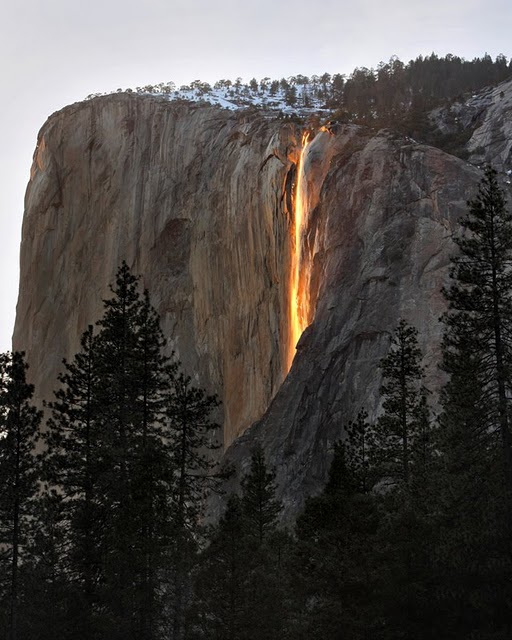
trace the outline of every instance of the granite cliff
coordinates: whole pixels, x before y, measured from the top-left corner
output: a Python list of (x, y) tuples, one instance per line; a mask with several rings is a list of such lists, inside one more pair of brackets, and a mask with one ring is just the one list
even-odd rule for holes
[[(242, 469), (247, 468), (251, 448), (259, 441), (275, 468), (287, 518), (297, 511), (307, 494), (316, 491), (326, 478), (331, 444), (343, 433), (343, 426), (363, 406), (373, 416), (379, 413), (379, 359), (387, 352), (390, 336), (401, 316), (418, 327), (432, 389), (439, 384), (437, 360), (444, 302), (439, 290), (447, 277), (453, 231), (480, 179), (479, 169), (459, 159), (384, 130), (375, 133), (350, 124), (316, 132), (304, 158), (308, 213), (305, 239), (310, 267), (311, 324), (301, 336), (289, 374), (289, 307), (294, 193), (302, 127), (253, 113), (120, 94), (73, 105), (51, 116), (40, 132), (27, 194), (21, 253), (21, 280), (13, 347), (26, 350), (39, 397), (50, 397), (62, 358), (73, 355), (84, 327), (96, 320), (118, 264), (123, 258), (144, 278), (172, 348), (199, 383), (222, 397), (226, 458)], [(506, 109), (488, 109), (482, 121), (489, 132), (501, 117), (505, 133), (511, 120)], [(507, 83), (501, 103), (507, 106), (512, 89)], [(493, 139), (481, 133), (479, 147)]]
[(21, 276), (13, 347), (25, 349), (39, 397), (50, 397), (62, 359), (75, 354), (81, 332), (101, 315), (102, 304), (120, 262), (125, 259), (149, 288), (170, 345), (188, 372), (195, 372), (198, 383), (221, 395), (226, 444), (262, 415), (284, 378), (286, 357), (287, 306), (286, 273), (288, 258), (289, 199), (297, 130), (293, 127), (212, 107), (201, 107), (136, 96), (123, 95), (100, 98), (66, 108), (51, 117), (40, 132), (26, 196), (21, 252)]

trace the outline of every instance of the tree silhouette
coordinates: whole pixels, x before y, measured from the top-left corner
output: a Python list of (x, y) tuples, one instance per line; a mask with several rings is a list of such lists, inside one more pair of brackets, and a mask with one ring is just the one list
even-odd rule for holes
[(7, 607), (2, 613), (6, 620), (5, 637), (9, 640), (18, 640), (18, 617), (20, 598), (20, 565), (24, 550), (29, 542), (30, 522), (33, 517), (38, 487), (38, 478), (34, 448), (41, 422), (42, 414), (31, 403), (34, 387), (26, 382), (27, 365), (22, 352), (0, 354), (0, 592), (2, 596), (2, 608)]

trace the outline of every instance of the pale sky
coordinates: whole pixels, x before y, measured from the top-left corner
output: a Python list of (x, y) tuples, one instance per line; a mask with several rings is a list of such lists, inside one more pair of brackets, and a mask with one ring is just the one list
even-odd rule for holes
[(0, 255), (0, 352), (10, 349), (18, 287), (18, 267), (24, 195), (38, 131), (51, 113), (89, 94), (173, 80), (179, 85), (198, 79), (211, 82), (223, 78), (279, 78), (298, 74), (349, 73), (356, 67), (372, 67), (396, 54), (405, 63), (418, 55), (451, 53), (470, 59), (488, 52), (493, 58), (501, 53), (512, 56), (512, 2), (506, 0), (260, 0), (107, 0), (0, 0), (0, 112), (0, 237), (3, 244)]

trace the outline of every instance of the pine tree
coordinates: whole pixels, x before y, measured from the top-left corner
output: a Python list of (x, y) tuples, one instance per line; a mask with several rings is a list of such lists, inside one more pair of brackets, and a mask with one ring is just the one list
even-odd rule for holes
[(285, 597), (285, 588), (287, 577), (286, 567), (290, 544), (289, 535), (278, 529), (277, 521), (282, 506), (275, 498), (274, 473), (268, 469), (261, 448), (257, 448), (252, 455), (250, 471), (242, 479), (242, 496), (232, 495), (228, 501), (226, 511), (217, 525), (211, 528), (208, 535), (208, 545), (199, 558), (199, 567), (195, 583), (194, 629), (196, 634), (190, 637), (206, 637), (221, 640), (260, 640), (284, 637), (286, 616)]
[(510, 588), (512, 572), (511, 534), (512, 530), (512, 465), (510, 433), (512, 294), (512, 216), (507, 210), (504, 195), (498, 184), (497, 173), (488, 166), (476, 197), (468, 203), (468, 214), (462, 220), (462, 231), (454, 238), (460, 253), (452, 259), (451, 283), (444, 291), (450, 310), (444, 315), (443, 367), (450, 377), (442, 393), (443, 412), (440, 419), (439, 451), (442, 455), (438, 475), (440, 544), (437, 550), (437, 572), (444, 591), (448, 596), (443, 604), (449, 622), (461, 635), (480, 633), (479, 637), (508, 637), (512, 629), (512, 592)]
[(190, 637), (211, 638), (218, 640), (241, 640), (244, 635), (245, 624), (244, 613), (251, 598), (247, 588), (247, 580), (248, 548), (245, 533), (242, 504), (240, 498), (235, 494), (228, 499), (225, 512), (219, 521), (208, 533), (208, 545), (199, 558), (197, 574), (194, 581), (194, 603), (193, 612), (194, 622)]
[(275, 473), (268, 470), (262, 448), (258, 446), (252, 454), (250, 471), (242, 480), (242, 486), (243, 494), (242, 501), (248, 536), (254, 539), (259, 546), (277, 529), (277, 519), (282, 506), (275, 498)]
[(407, 637), (419, 637), (430, 607), (429, 598), (424, 595), (429, 592), (432, 549), (426, 542), (431, 534), (432, 509), (430, 499), (432, 494), (430, 465), (433, 458), (433, 444), (426, 390), (423, 381), (422, 355), (418, 345), (418, 331), (401, 319), (392, 340), (388, 355), (380, 361), (383, 377), (381, 392), (383, 396), (383, 412), (370, 435), (370, 466), (385, 490), (381, 496), (381, 508), (388, 514), (379, 531), (379, 544), (387, 576), (381, 595), (383, 610), (388, 627), (395, 630), (402, 629)]
[(355, 420), (349, 422), (346, 428), (347, 440), (345, 445), (347, 453), (347, 465), (350, 469), (359, 492), (366, 493), (372, 490), (376, 479), (370, 467), (370, 447), (372, 442), (373, 430), (372, 426), (368, 421), (368, 414), (365, 410), (360, 410)]
[(278, 518), (283, 506), (276, 498), (275, 472), (268, 469), (262, 447), (257, 447), (252, 453), (250, 471), (241, 479), (242, 493), (241, 499), (246, 547), (245, 581), (244, 588), (245, 596), (244, 631), (241, 637), (245, 640), (263, 640), (267, 638), (278, 638), (283, 636), (286, 624), (287, 614), (285, 603), (286, 561), (290, 545), (289, 536), (278, 528)]
[(20, 593), (20, 567), (27, 544), (31, 517), (33, 516), (38, 487), (36, 463), (34, 449), (42, 415), (30, 402), (33, 395), (33, 386), (26, 382), (26, 371), (28, 367), (21, 352), (0, 354), (0, 592), (2, 596), (2, 607), (7, 606), (4, 614), (6, 621), (5, 637), (9, 640), (17, 640), (18, 636)]
[(165, 399), (175, 370), (161, 353), (165, 344), (157, 316), (151, 306), (147, 292), (141, 295), (138, 288), (138, 278), (132, 275), (125, 262), (118, 271), (112, 297), (104, 302), (104, 314), (97, 324), (99, 328), (96, 344), (100, 385), (98, 394), (105, 445), (106, 470), (103, 491), (108, 500), (107, 546), (110, 550), (105, 567), (106, 586), (115, 620), (115, 633), (144, 639), (154, 637), (159, 618), (163, 615), (163, 603), (159, 603), (157, 576), (168, 542), (171, 507), (172, 459), (168, 443), (171, 434), (164, 416)]
[[(512, 380), (512, 215), (507, 210), (503, 191), (499, 188), (496, 170), (487, 167), (477, 197), (468, 203), (469, 212), (462, 222), (463, 233), (454, 238), (460, 252), (453, 260), (450, 286), (443, 291), (451, 307), (443, 320), (446, 327), (443, 346), (444, 368), (452, 376), (452, 387), (447, 388), (445, 399), (446, 411), (450, 402), (456, 402), (458, 381), (466, 378), (466, 371), (476, 379), (481, 397), (480, 407), (485, 402), (485, 411), (478, 412), (483, 422), (478, 425), (482, 436), (494, 434), (499, 435), (504, 481), (512, 501), (512, 444), (510, 431), (511, 413), (510, 403)], [(467, 397), (470, 403), (475, 398)]]
[(308, 640), (328, 638), (380, 638), (379, 632), (382, 622), (382, 609), (380, 598), (386, 574), (380, 562), (381, 551), (377, 536), (381, 517), (379, 511), (377, 497), (369, 492), (362, 493), (359, 480), (354, 474), (344, 444), (336, 443), (326, 486), (320, 495), (309, 498), (296, 524), (296, 542), (293, 554), (291, 584), (293, 591), (294, 610), (291, 617), (293, 638)]
[[(179, 639), (184, 633), (184, 604), (189, 591), (189, 574), (196, 554), (198, 518), (205, 489), (217, 485), (221, 477), (213, 472), (210, 450), (216, 448), (213, 437), (218, 427), (209, 417), (219, 401), (193, 385), (188, 377), (178, 371), (179, 363), (163, 355), (165, 341), (147, 291), (140, 293), (137, 280), (124, 262), (118, 271), (111, 298), (104, 301), (104, 314), (97, 324), (97, 334), (90, 326), (82, 338), (81, 350), (71, 362), (64, 362), (65, 371), (59, 376), (60, 387), (50, 407), (52, 413), (46, 438), (45, 480), (50, 488), (48, 503), (53, 510), (46, 519), (57, 524), (39, 544), (42, 556), (50, 557), (61, 532), (66, 541), (57, 552), (57, 563), (65, 564), (69, 581), (68, 618), (76, 612), (75, 631), (87, 638), (133, 638), (151, 640), (168, 635)], [(44, 575), (44, 564), (37, 565)]]
[(388, 355), (380, 362), (384, 380), (380, 390), (384, 398), (383, 406), (384, 412), (377, 422), (374, 432), (371, 453), (373, 464), (380, 472), (382, 478), (409, 489), (414, 468), (422, 454), (426, 455), (425, 447), (428, 440), (428, 411), (426, 401), (427, 392), (422, 382), (423, 370), (421, 363), (422, 355), (417, 342), (417, 330), (401, 320), (393, 337)]
[(172, 497), (174, 478), (170, 426), (164, 410), (177, 367), (161, 354), (165, 344), (156, 313), (150, 304), (147, 292), (139, 293), (137, 280), (124, 262), (118, 272), (111, 298), (104, 301), (104, 316), (98, 321), (99, 332), (95, 336), (91, 326), (83, 335), (80, 351), (71, 363), (64, 362), (65, 372), (58, 378), (61, 386), (50, 406), (52, 413), (47, 438), (48, 452), (46, 465), (48, 482), (61, 498), (60, 510), (68, 543), (65, 547), (66, 559), (74, 585), (83, 602), (80, 622), (85, 637), (97, 637), (154, 639), (161, 632), (165, 610), (160, 582), (171, 539)]
[(95, 637), (94, 605), (99, 601), (98, 586), (102, 581), (101, 557), (105, 547), (106, 524), (108, 507), (103, 500), (101, 482), (108, 469), (106, 462), (101, 420), (101, 411), (97, 396), (100, 385), (96, 360), (96, 346), (91, 325), (81, 338), (81, 350), (70, 363), (64, 361), (65, 372), (59, 375), (60, 388), (55, 393), (55, 401), (48, 404), (51, 414), (45, 434), (46, 452), (44, 458), (45, 480), (48, 485), (48, 496), (45, 520), (54, 523), (54, 529), (50, 532), (45, 542), (47, 546), (60, 527), (67, 543), (62, 547), (67, 549), (65, 563), (69, 568), (70, 583), (68, 588), (81, 594), (81, 612), (79, 628), (85, 637)]
[(170, 432), (169, 449), (174, 471), (172, 506), (173, 514), (172, 525), (173, 541), (171, 547), (171, 562), (173, 574), (172, 585), (172, 640), (180, 640), (185, 632), (185, 603), (190, 590), (190, 577), (197, 550), (198, 520), (206, 489), (216, 490), (223, 475), (214, 473), (215, 464), (211, 452), (219, 448), (215, 438), (219, 425), (212, 421), (211, 414), (219, 404), (218, 399), (192, 384), (191, 378), (180, 372), (174, 379), (167, 401), (167, 414)]
[(78, 637), (86, 639), (96, 637), (89, 632), (90, 612), (83, 596), (83, 591), (78, 585), (73, 572), (73, 567), (68, 561), (68, 542), (66, 516), (63, 511), (67, 505), (60, 495), (46, 486), (39, 497), (31, 525), (31, 537), (22, 569), (26, 604), (23, 617), (25, 637), (40, 640), (53, 640), (57, 637), (61, 640), (73, 640)]

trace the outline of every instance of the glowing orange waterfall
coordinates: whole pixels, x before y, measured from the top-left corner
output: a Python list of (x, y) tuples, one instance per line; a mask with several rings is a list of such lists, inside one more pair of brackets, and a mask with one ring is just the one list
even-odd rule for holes
[(306, 226), (308, 216), (307, 185), (304, 168), (304, 160), (309, 141), (309, 131), (303, 134), (300, 154), (297, 166), (297, 176), (293, 201), (294, 217), (294, 229), (292, 241), (290, 277), (289, 324), (288, 369), (290, 369), (295, 353), (297, 343), (304, 329), (308, 326), (309, 312), (309, 273), (304, 273), (305, 270), (309, 270), (309, 264), (305, 264), (304, 245), (304, 230)]

